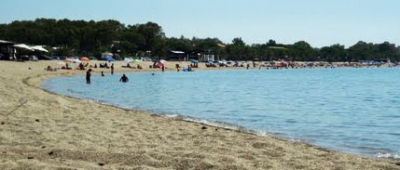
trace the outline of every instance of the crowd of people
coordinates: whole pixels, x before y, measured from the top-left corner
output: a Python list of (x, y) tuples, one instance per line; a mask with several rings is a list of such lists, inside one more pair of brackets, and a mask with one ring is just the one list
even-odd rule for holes
[[(247, 69), (253, 68), (258, 69), (287, 69), (291, 68), (295, 69), (304, 68), (327, 68), (348, 67), (352, 67), (356, 68), (363, 67), (379, 67), (384, 66), (388, 67), (397, 66), (396, 63), (392, 63), (388, 62), (384, 63), (378, 63), (370, 64), (372, 63), (350, 62), (334, 62), (336, 63), (328, 62), (297, 62), (285, 61), (263, 62), (250, 62), (252, 61), (239, 65), (234, 65), (230, 66), (226, 65), (215, 65), (215, 67), (243, 67)], [(96, 63), (92, 65), (88, 62), (82, 62), (75, 66), (77, 70), (86, 70), (86, 80), (87, 84), (91, 84), (91, 75), (97, 68), (110, 70), (109, 74), (113, 75), (115, 70), (114, 63), (104, 62), (106, 63)], [(176, 70), (177, 72), (184, 71), (193, 71), (193, 68), (199, 68), (199, 64), (197, 62), (196, 65), (191, 64), (186, 67), (180, 65), (184, 63), (169, 63), (172, 68), (167, 68), (164, 62), (155, 62), (148, 68), (155, 69), (159, 69), (163, 72), (167, 69), (172, 70)], [(52, 67), (50, 65), (45, 68), (45, 70), (50, 71), (56, 71), (60, 69), (72, 70), (73, 68), (67, 63), (60, 68)], [(130, 63), (126, 63), (126, 65), (122, 65), (122, 68), (143, 69), (141, 65), (131, 66)], [(119, 81), (125, 83), (129, 81), (129, 79), (124, 73)], [(100, 73), (103, 78), (106, 74), (106, 71), (101, 69)], [(209, 63), (204, 63), (205, 68), (211, 67), (207, 64)]]
[[(94, 65), (90, 65), (88, 61), (87, 63), (82, 62), (77, 65), (76, 70), (86, 70), (88, 67), (88, 69), (86, 72), (86, 82), (87, 84), (91, 84), (91, 80), (92, 72), (96, 69), (98, 68), (96, 62)], [(106, 61), (104, 64), (102, 63), (99, 64), (99, 68), (102, 69), (110, 69), (110, 74), (113, 75), (114, 73), (114, 63), (111, 63), (110, 67), (109, 65)], [(59, 69), (68, 70), (72, 70), (72, 69), (68, 63), (66, 63)], [(57, 71), (58, 69), (49, 65), (44, 69), (47, 71)], [(120, 79), (121, 82), (125, 82), (124, 83), (129, 81), (129, 79), (124, 73)], [(105, 72), (102, 70), (100, 73), (103, 78), (105, 76)], [(138, 64), (137, 68), (139, 69), (143, 68)], [(128, 62), (127, 67), (130, 67), (129, 63)]]
[[(86, 82), (87, 84), (91, 84), (91, 76), (92, 70), (91, 68), (87, 70), (86, 73)], [(124, 74), (123, 74), (119, 81), (125, 83), (129, 81), (129, 78)], [(105, 76), (104, 71), (101, 71), (101, 76), (103, 77)], [(111, 75), (113, 75), (113, 69), (111, 69)]]
[[(91, 82), (91, 75), (93, 71), (94, 68), (97, 68), (97, 64), (96, 64), (93, 66), (88, 63), (85, 64), (81, 63), (80, 63), (77, 69), (80, 70), (85, 70), (86, 67), (90, 67), (89, 68), (86, 72), (86, 80), (87, 84), (90, 84)], [(110, 74), (113, 75), (114, 73), (114, 63), (111, 63), (110, 67), (108, 63), (103, 63), (105, 64), (100, 63), (99, 69), (100, 68), (110, 69)], [(186, 67), (184, 67), (182, 68), (179, 63), (175, 64), (175, 68), (178, 72), (182, 70), (181, 69), (184, 71), (193, 71), (192, 66), (193, 68), (193, 65), (189, 65)], [(166, 67), (164, 63), (156, 63), (156, 62), (152, 65), (150, 65), (150, 68), (158, 69), (162, 69), (161, 70), (163, 73), (167, 67)], [(138, 64), (137, 65), (136, 67), (131, 66), (130, 63), (127, 63), (127, 64), (120, 67), (125, 68), (129, 68), (142, 69), (142, 66)], [(127, 74), (123, 74), (120, 79), (119, 81), (124, 83), (129, 82), (129, 78), (125, 75)], [(100, 73), (103, 78), (105, 75), (104, 71), (101, 71)], [(155, 75), (153, 72), (152, 75)]]

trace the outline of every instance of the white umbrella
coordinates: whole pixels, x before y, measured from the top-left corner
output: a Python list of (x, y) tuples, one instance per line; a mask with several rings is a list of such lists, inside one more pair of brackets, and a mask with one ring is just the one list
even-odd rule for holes
[(34, 51), (34, 49), (33, 49), (27, 45), (25, 44), (15, 44), (14, 47), (17, 48), (26, 49), (27, 50)]
[(2, 40), (0, 40), (0, 44), (13, 44), (13, 42)]
[(45, 52), (48, 52), (48, 50), (47, 50), (41, 46), (31, 46), (32, 49)]

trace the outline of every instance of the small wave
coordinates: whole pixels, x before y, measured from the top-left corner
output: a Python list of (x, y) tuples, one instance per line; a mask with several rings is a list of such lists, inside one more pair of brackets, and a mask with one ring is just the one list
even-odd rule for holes
[(278, 138), (289, 140), (293, 138), (291, 138), (286, 135), (282, 133), (276, 132), (265, 131), (259, 130), (252, 130), (250, 131), (259, 136), (269, 136), (280, 137)]
[(400, 136), (400, 133), (386, 133), (386, 134), (394, 136)]
[(297, 123), (298, 122), (294, 119), (289, 119), (284, 122), (291, 124)]
[(176, 118), (180, 115), (176, 114), (167, 114), (164, 116), (171, 118)]
[(400, 115), (388, 115), (384, 116), (380, 116), (380, 117), (385, 118), (400, 118)]
[(384, 153), (378, 153), (374, 155), (376, 156), (374, 157), (380, 158), (395, 159), (400, 159), (400, 155), (396, 154)]
[(83, 95), (84, 96), (90, 94), (90, 92), (84, 91), (80, 91), (72, 89), (67, 89), (67, 93), (68, 91), (69, 93), (81, 96)]
[(388, 148), (380, 148), (365, 146), (356, 146), (356, 147), (352, 145), (342, 145), (345, 147), (351, 150), (355, 150), (354, 149), (360, 154), (368, 156), (368, 155), (371, 156), (378, 158), (387, 158), (396, 159), (400, 158), (398, 154), (395, 151)]

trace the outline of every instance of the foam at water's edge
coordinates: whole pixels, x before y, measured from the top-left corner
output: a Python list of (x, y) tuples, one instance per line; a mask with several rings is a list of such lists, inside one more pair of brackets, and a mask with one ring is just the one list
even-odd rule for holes
[(375, 157), (379, 158), (383, 158), (396, 159), (400, 159), (400, 155), (396, 154), (384, 153), (379, 153), (375, 154)]

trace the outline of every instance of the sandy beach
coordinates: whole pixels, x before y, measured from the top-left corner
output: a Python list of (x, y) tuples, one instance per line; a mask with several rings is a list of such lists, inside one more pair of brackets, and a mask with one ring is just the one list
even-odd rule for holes
[[(241, 169), (332, 169), (336, 170), (347, 169), (373, 170), (382, 169), (388, 170), (400, 169), (400, 160), (377, 159), (336, 152), (302, 143), (288, 141), (270, 136), (259, 136), (244, 132), (159, 116), (155, 114), (132, 110), (128, 110), (89, 101), (76, 99), (47, 92), (39, 87), (44, 80), (54, 77), (86, 73), (79, 70), (67, 70), (47, 71), (43, 69), (49, 65), (56, 68), (60, 67), (58, 61), (19, 62), (9, 61), (0, 61), (0, 161), (0, 169), (159, 169), (224, 169), (228, 170)], [(143, 69), (122, 68), (123, 62), (115, 62), (115, 72), (161, 71), (149, 68), (150, 62), (142, 63)], [(167, 71), (175, 71), (174, 66), (177, 62), (166, 62)], [(102, 69), (95, 69), (93, 74), (99, 74)], [(209, 69), (200, 64), (198, 70)], [(111, 72), (107, 69), (102, 70), (107, 74)], [(180, 63), (184, 66), (189, 63)], [(97, 64), (105, 62), (97, 61)]]

